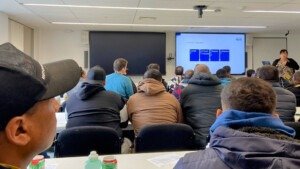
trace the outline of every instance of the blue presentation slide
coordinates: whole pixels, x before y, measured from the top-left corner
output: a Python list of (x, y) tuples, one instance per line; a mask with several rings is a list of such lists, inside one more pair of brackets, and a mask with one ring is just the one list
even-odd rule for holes
[(200, 64), (206, 64), (210, 69), (213, 74), (219, 69), (227, 65), (231, 67), (231, 74), (243, 74), (245, 71), (245, 34), (218, 34), (210, 33), (206, 34), (198, 33), (176, 33), (176, 66), (183, 66), (185, 70), (190, 69), (194, 69), (195, 65)]

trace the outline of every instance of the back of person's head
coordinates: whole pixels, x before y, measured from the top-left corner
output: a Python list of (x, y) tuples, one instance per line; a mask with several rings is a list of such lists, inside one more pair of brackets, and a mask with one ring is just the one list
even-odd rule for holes
[(88, 71), (87, 78), (89, 80), (101, 82), (105, 81), (106, 77), (106, 73), (104, 69), (101, 66), (97, 65), (93, 67)]
[(122, 69), (127, 67), (128, 61), (126, 59), (122, 58), (119, 58), (115, 60), (113, 64), (113, 67), (114, 71), (121, 71)]
[(194, 69), (194, 75), (199, 75), (197, 74), (204, 73), (211, 74), (209, 69), (207, 65), (203, 64), (197, 64)]
[(175, 69), (175, 75), (181, 75), (182, 77), (184, 70), (185, 69), (181, 66), (177, 66)]
[(288, 51), (285, 49), (281, 49), (279, 53), (281, 54), (284, 53), (288, 54)]
[(159, 72), (160, 70), (160, 68), (159, 64), (155, 63), (152, 63), (147, 66), (147, 70), (154, 69), (158, 70)]
[(160, 73), (161, 72), (155, 69), (150, 69), (148, 70), (144, 73), (143, 79), (144, 77), (144, 79), (148, 78), (152, 78), (156, 80), (161, 82), (162, 80), (162, 74)]
[(218, 78), (227, 78), (227, 71), (225, 69), (221, 68), (222, 69), (217, 70), (216, 75)]
[(271, 82), (278, 82), (279, 80), (279, 73), (278, 69), (274, 66), (268, 65), (267, 65), (260, 67), (256, 72), (256, 76), (261, 79)]
[(184, 74), (184, 79), (191, 79), (194, 73), (194, 71), (190, 69), (188, 70), (186, 70)]
[(251, 78), (243, 77), (231, 82), (229, 85), (225, 86), (221, 93), (222, 108), (226, 110), (229, 109), (233, 109), (248, 112), (258, 112), (271, 114), (274, 112), (276, 105), (276, 95), (270, 84), (261, 79), (255, 78)]
[(293, 80), (294, 84), (300, 84), (300, 71), (296, 71), (293, 76)]
[(253, 77), (255, 74), (255, 70), (251, 69), (248, 69), (246, 72), (246, 76), (249, 77)]
[(227, 65), (228, 66), (224, 66), (223, 69), (225, 69), (228, 74), (232, 73), (231, 72), (231, 67)]

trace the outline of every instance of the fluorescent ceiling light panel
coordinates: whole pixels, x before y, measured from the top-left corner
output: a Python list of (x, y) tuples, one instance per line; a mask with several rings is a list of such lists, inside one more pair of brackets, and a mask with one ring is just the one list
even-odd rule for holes
[[(80, 5), (70, 5), (52, 4), (37, 4), (29, 3), (25, 3), (21, 5), (29, 6), (33, 6), (50, 7), (61, 7), (78, 8), (87, 8), (104, 9), (115, 9), (132, 10), (149, 10), (166, 11), (183, 11), (194, 12), (198, 10), (190, 9), (172, 8), (154, 8), (136, 7), (121, 7), (103, 6), (98, 6)], [(208, 9), (207, 9), (203, 11), (210, 12), (214, 12), (214, 10)]]
[(189, 27), (198, 28), (241, 28), (260, 29), (264, 29), (268, 27), (264, 26), (231, 26), (213, 25), (164, 25), (146, 24), (124, 24), (106, 23), (89, 23), (71, 22), (50, 22), (53, 24), (71, 25), (83, 25), (100, 26), (127, 26), (144, 27), (186, 27), (191, 28)]
[(255, 13), (278, 13), (293, 14), (300, 14), (300, 11), (275, 11), (261, 10), (247, 10), (242, 12)]

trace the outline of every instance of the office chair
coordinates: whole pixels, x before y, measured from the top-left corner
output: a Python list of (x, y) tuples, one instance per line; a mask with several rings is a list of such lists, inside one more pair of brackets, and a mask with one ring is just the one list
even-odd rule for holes
[(135, 151), (138, 152), (145, 152), (166, 151), (190, 150), (194, 148), (193, 143), (194, 145), (194, 133), (191, 127), (187, 125), (183, 124), (156, 124), (154, 125), (149, 125), (142, 128), (137, 136), (135, 140)]
[(121, 153), (121, 140), (115, 130), (111, 128), (99, 126), (85, 126), (81, 127), (75, 127), (68, 129), (64, 130), (60, 132), (55, 143), (55, 150), (54, 157), (64, 157), (81, 156), (85, 156), (89, 155), (90, 151), (95, 150), (99, 154), (116, 154)]

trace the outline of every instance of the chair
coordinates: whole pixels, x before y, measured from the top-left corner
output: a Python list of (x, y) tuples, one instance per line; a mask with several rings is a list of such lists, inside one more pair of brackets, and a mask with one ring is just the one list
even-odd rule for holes
[(294, 129), (296, 132), (296, 134), (295, 139), (296, 139), (300, 140), (300, 122), (284, 122), (285, 125), (290, 127)]
[(154, 125), (149, 125), (142, 128), (137, 136), (135, 140), (135, 151), (138, 152), (146, 152), (165, 151), (169, 151), (188, 150), (193, 149), (194, 138), (194, 134), (192, 129), (190, 126), (183, 124), (156, 124)]
[(114, 129), (106, 127), (98, 126), (86, 126), (82, 127), (76, 127), (64, 130), (60, 132), (55, 143), (55, 150), (54, 157), (64, 157), (81, 156), (85, 156), (89, 155), (90, 151), (95, 150), (99, 154), (116, 154), (121, 153), (121, 141), (117, 133)]

